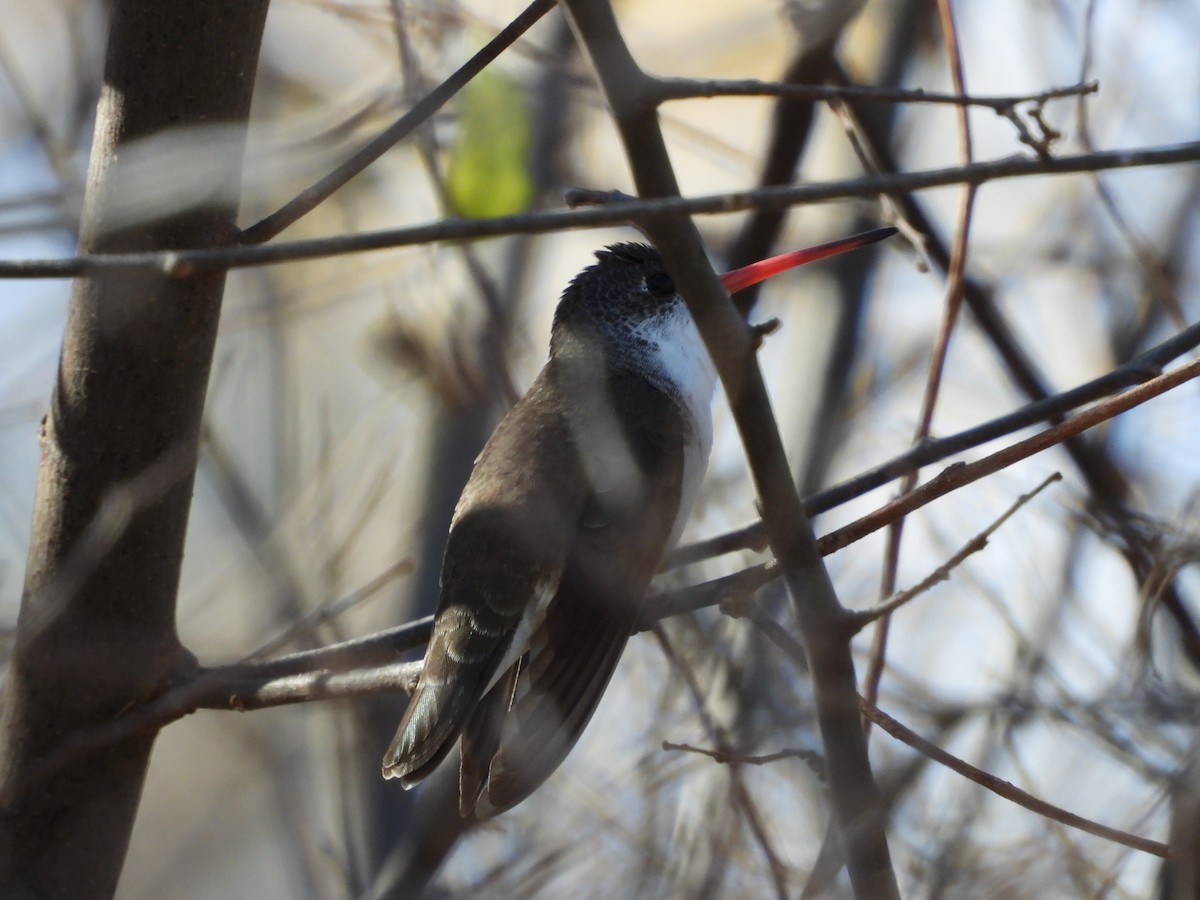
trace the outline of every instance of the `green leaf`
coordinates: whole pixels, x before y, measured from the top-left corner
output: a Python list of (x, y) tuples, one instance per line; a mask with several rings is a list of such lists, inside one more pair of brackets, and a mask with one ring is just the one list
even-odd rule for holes
[(529, 170), (529, 153), (532, 126), (531, 119), (521, 88), (513, 78), (489, 70), (474, 79), (460, 94), (456, 138), (451, 153), (447, 182), (450, 203), (455, 213), (468, 218), (488, 218), (516, 213), (528, 208), (533, 198), (533, 185)]

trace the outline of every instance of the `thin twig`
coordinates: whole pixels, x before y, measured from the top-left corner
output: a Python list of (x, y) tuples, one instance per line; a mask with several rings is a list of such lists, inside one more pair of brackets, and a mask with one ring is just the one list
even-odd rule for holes
[(370, 598), (396, 579), (412, 574), (416, 567), (415, 561), (409, 556), (395, 562), (378, 575), (342, 596), (330, 600), (309, 611), (292, 622), (280, 633), (261, 644), (247, 656), (246, 661), (265, 657), (294, 641), (299, 633), (313, 633), (318, 627), (339, 617)]
[(807, 763), (811, 769), (819, 775), (823, 775), (823, 762), (819, 753), (810, 749), (787, 749), (773, 753), (758, 755), (744, 755), (731, 753), (722, 749), (709, 749), (664, 740), (660, 747), (665, 751), (673, 751), (688, 752), (706, 756), (721, 764), (756, 765), (766, 765), (788, 759), (800, 759)]
[(1002, 797), (1037, 814), (1104, 839), (1162, 858), (1173, 858), (1168, 845), (1094, 822), (1042, 800), (993, 775), (973, 766), (923, 738), (878, 708), (863, 702), (862, 714), (893, 737), (924, 755)]
[[(933, 500), (1062, 442), (1200, 376), (1199, 359), (1094, 406), (1056, 426), (971, 463), (955, 463), (928, 482), (849, 524), (820, 538), (817, 547), (823, 556), (830, 555), (926, 505)], [(750, 578), (766, 581), (773, 570), (763, 567), (746, 570)], [(736, 585), (737, 575), (718, 580), (726, 585), (724, 592), (714, 591), (720, 597), (727, 596)], [(853, 624), (854, 614), (847, 614), (847, 624)], [(688, 590), (701, 590), (703, 585)]]
[(923, 103), (990, 108), (998, 114), (1006, 115), (1020, 104), (1042, 105), (1053, 99), (1091, 95), (1099, 91), (1099, 83), (1094, 80), (1031, 94), (1004, 96), (971, 96), (964, 93), (949, 94), (916, 89), (905, 89), (870, 86), (813, 85), (762, 81), (754, 79), (728, 80), (720, 79), (662, 78), (658, 82), (659, 100), (664, 101), (727, 96), (780, 96), (816, 102), (835, 100), (858, 100), (894, 103)]
[(892, 613), (935, 585), (948, 580), (952, 572), (970, 556), (985, 549), (990, 538), (1013, 514), (1051, 484), (1062, 480), (1062, 474), (1055, 471), (1030, 492), (1020, 495), (999, 518), (969, 541), (945, 562), (914, 587), (894, 594), (891, 598), (871, 609), (851, 614), (860, 628)]
[(1193, 379), (1200, 377), (1200, 359), (1164, 374), (1148, 382), (1102, 402), (1056, 426), (971, 463), (957, 463), (950, 466), (933, 479), (853, 523), (822, 538), (821, 544), (822, 552), (832, 553), (858, 540), (894, 519), (924, 505), (931, 499), (943, 495), (1045, 450)]
[[(150, 702), (65, 745), (38, 768), (43, 775), (53, 775), (92, 752), (144, 730), (157, 729), (200, 708), (249, 709), (320, 699), (382, 694), (410, 688), (421, 662), (395, 663), (398, 653), (425, 645), (432, 631), (432, 616), (373, 635), (264, 662), (235, 664), (196, 670)], [(1200, 375), (1200, 360), (1124, 393), (1056, 427), (971, 464), (956, 464), (922, 487), (818, 541), (819, 553), (827, 555), (888, 524), (894, 516), (905, 515), (945, 494), (1077, 434)], [(784, 632), (782, 642), (768, 630), (768, 635), (803, 663), (805, 655), (801, 645)], [(730, 594), (728, 581), (723, 589), (708, 593), (714, 604)], [(760, 578), (774, 570), (764, 567), (747, 577)], [(758, 625), (752, 607), (743, 613)], [(675, 614), (667, 601), (662, 616)]]
[(667, 660), (684, 681), (703, 726), (710, 736), (717, 744), (727, 763), (731, 763), (729, 770), (731, 789), (735, 802), (768, 863), (777, 896), (782, 900), (788, 899), (787, 868), (774, 849), (741, 773), (736, 756), (729, 748), (726, 732), (710, 715), (704, 703), (704, 696), (691, 669), (679, 658), (661, 626), (655, 626), (651, 632), (658, 642)]
[[(848, 636), (840, 626), (844, 612), (816, 546), (815, 535), (798, 496), (756, 354), (752, 330), (727, 295), (708, 262), (698, 230), (692, 220), (679, 214), (638, 221), (661, 254), (666, 268), (684, 298), (716, 368), (737, 427), (774, 556), (778, 558), (813, 670), (813, 705), (827, 758), (831, 804), (855, 897), (882, 900), (900, 896), (887, 842), (886, 824), (857, 709), (857, 687)], [(562, 0), (604, 90), (639, 197), (679, 197), (679, 187), (661, 131), (653, 82), (631, 57), (608, 3), (591, 0)]]

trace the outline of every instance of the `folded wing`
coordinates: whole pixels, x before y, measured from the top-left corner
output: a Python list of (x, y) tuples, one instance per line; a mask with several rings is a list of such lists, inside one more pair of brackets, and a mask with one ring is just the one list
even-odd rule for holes
[[(637, 485), (612, 485), (607, 491), (590, 491), (556, 594), (529, 643), (528, 651), (477, 710), (480, 726), (464, 733), (461, 804), (483, 818), (517, 805), (547, 779), (573, 748), (595, 710), (640, 615), (646, 590), (674, 529), (683, 490), (685, 449), (691, 436), (677, 402), (636, 375), (616, 371), (608, 376), (609, 395), (620, 397), (624, 408), (613, 424), (637, 469)], [(588, 446), (610, 446), (608, 441), (584, 441)]]

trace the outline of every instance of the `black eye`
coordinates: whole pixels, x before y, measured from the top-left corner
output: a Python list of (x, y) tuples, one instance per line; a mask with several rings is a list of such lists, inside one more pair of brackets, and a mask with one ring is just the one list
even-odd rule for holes
[(675, 287), (671, 278), (667, 274), (659, 272), (647, 276), (645, 280), (646, 289), (655, 297), (664, 298), (674, 296), (675, 292)]

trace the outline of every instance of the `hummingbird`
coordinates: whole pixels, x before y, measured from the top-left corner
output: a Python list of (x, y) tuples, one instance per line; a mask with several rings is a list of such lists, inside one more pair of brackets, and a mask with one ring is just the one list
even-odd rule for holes
[[(577, 275), (564, 291), (553, 318), (548, 361), (528, 390), (497, 426), (478, 458), (454, 511), (442, 565), (439, 601), (421, 675), (383, 762), (383, 776), (410, 788), (430, 774), (460, 740), (460, 813), (486, 819), (518, 804), (540, 786), (569, 754), (595, 710), (640, 615), (643, 599), (664, 554), (678, 540), (699, 489), (712, 444), (711, 402), (718, 377), (695, 323), (655, 248), (641, 243), (618, 243), (596, 252), (597, 261)], [(800, 264), (870, 244), (895, 232), (889, 227), (761, 261), (720, 276), (730, 294)]]

